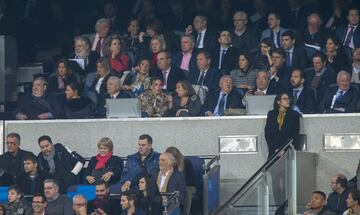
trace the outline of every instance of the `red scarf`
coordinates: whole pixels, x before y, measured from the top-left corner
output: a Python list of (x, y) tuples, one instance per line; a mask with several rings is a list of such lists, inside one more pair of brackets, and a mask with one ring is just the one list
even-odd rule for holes
[(156, 66), (157, 64), (157, 57), (158, 53), (152, 53), (151, 60), (152, 65)]
[(103, 156), (102, 156), (99, 154), (97, 154), (96, 159), (98, 161), (95, 168), (96, 170), (99, 169), (104, 168), (107, 161), (111, 158), (112, 154), (112, 152), (110, 152), (107, 155)]

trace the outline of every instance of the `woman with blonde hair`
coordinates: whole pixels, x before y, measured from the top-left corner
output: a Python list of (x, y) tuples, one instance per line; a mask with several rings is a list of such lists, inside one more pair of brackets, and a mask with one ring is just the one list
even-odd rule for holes
[(102, 181), (106, 182), (110, 185), (115, 183), (120, 180), (121, 175), (123, 167), (123, 162), (121, 158), (117, 156), (113, 155), (113, 143), (111, 139), (107, 137), (102, 137), (97, 145), (98, 147), (98, 154), (92, 157), (85, 172), (85, 183), (92, 184)]

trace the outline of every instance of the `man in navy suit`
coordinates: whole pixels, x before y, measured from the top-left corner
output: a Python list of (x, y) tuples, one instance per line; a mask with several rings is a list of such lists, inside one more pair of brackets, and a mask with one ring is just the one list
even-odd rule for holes
[(106, 103), (106, 99), (114, 99), (129, 98), (131, 97), (130, 94), (126, 93), (127, 92), (120, 91), (121, 85), (121, 81), (119, 77), (115, 76), (110, 76), (107, 82), (107, 91), (105, 94), (101, 95), (99, 95), (99, 102), (97, 110), (99, 117), (105, 117), (106, 109), (105, 107)]
[(270, 81), (269, 86), (274, 89), (275, 89), (279, 92), (287, 92), (290, 87), (290, 77), (291, 75), (290, 68), (285, 66), (285, 55), (286, 55), (284, 50), (279, 48), (277, 48), (271, 51), (271, 58), (273, 62), (272, 66), (271, 66), (269, 71), (271, 78), (270, 76)]
[(196, 57), (197, 61), (197, 69), (195, 70), (191, 70), (189, 73), (189, 79), (192, 84), (197, 85), (204, 86), (208, 88), (208, 92), (216, 90), (218, 87), (219, 80), (221, 76), (221, 72), (216, 68), (215, 67), (211, 67), (211, 57), (209, 52), (203, 50), (198, 52)]
[(316, 111), (316, 103), (314, 90), (306, 86), (304, 86), (304, 80), (305, 82), (303, 71), (299, 69), (294, 69), (292, 72), (290, 81), (291, 85), (289, 92), (290, 97), (292, 97), (293, 105), (293, 110), (294, 110), (301, 114), (304, 113), (304, 114), (313, 113)]
[(241, 101), (242, 101), (242, 97), (240, 93), (235, 90), (234, 90), (231, 76), (227, 75), (225, 75), (221, 77), (219, 85), (220, 89), (214, 92), (210, 93), (207, 97), (203, 106), (203, 114), (207, 116), (223, 116), (225, 112), (225, 110), (230, 109), (234, 109), (245, 108)]
[(226, 30), (225, 30), (220, 33), (220, 35), (218, 39), (219, 45), (214, 51), (212, 55), (213, 57), (213, 63), (212, 65), (217, 68), (223, 73), (221, 74), (229, 74), (231, 70), (235, 69), (237, 67), (238, 63), (239, 52), (236, 48), (231, 46), (232, 42), (232, 40), (230, 32)]
[(153, 75), (159, 77), (163, 80), (163, 90), (171, 93), (175, 92), (176, 84), (178, 82), (185, 79), (185, 72), (182, 70), (176, 67), (172, 67), (171, 64), (171, 55), (168, 51), (163, 51), (158, 53), (157, 58), (157, 66), (158, 68)]
[(295, 46), (296, 41), (294, 32), (289, 30), (289, 31), (284, 32), (281, 37), (281, 40), (282, 46), (286, 53), (285, 58), (285, 63), (286, 67), (295, 68), (305, 69), (307, 66), (307, 59), (305, 50), (301, 47), (299, 47)]
[(360, 21), (359, 14), (359, 9), (356, 7), (350, 7), (347, 18), (348, 21), (348, 25), (340, 26), (336, 31), (336, 36), (341, 40), (342, 44), (344, 47), (348, 47), (352, 49), (359, 48), (360, 46), (360, 32), (359, 19)]
[(329, 87), (326, 92), (322, 100), (319, 105), (319, 112), (324, 113), (350, 113), (356, 111), (356, 105), (358, 101), (358, 88), (354, 85), (352, 86), (350, 82), (350, 76), (348, 72), (343, 70), (338, 73), (337, 78), (337, 86)]
[(186, 195), (186, 186), (185, 177), (183, 173), (173, 168), (176, 163), (176, 159), (172, 154), (168, 153), (162, 153), (159, 158), (159, 171), (152, 172), (152, 175), (157, 182), (158, 187), (160, 192), (170, 192), (179, 191), (179, 200), (183, 206)]
[(194, 37), (196, 42), (195, 48), (198, 49), (204, 49), (211, 52), (216, 47), (217, 41), (218, 35), (217, 37), (217, 32), (208, 28), (208, 18), (204, 15), (197, 15), (194, 19), (193, 23), (194, 27), (193, 28), (190, 24), (185, 30), (185, 35), (190, 35), (191, 33)]
[(176, 53), (172, 58), (172, 65), (185, 71), (186, 71), (186, 75), (187, 77), (190, 70), (195, 70), (196, 68), (196, 53), (194, 49), (195, 45), (195, 40), (193, 36), (191, 35), (183, 35), (181, 38), (181, 51)]

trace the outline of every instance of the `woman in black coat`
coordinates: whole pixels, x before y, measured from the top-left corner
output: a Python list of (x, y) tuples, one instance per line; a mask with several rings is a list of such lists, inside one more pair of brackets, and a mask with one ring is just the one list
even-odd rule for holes
[(108, 183), (110, 185), (114, 184), (120, 180), (121, 175), (123, 168), (123, 162), (121, 158), (113, 155), (113, 143), (109, 137), (103, 137), (98, 144), (99, 153), (95, 156), (92, 157), (85, 172), (85, 183), (90, 184), (94, 184), (99, 181), (103, 181)]
[(281, 93), (276, 96), (274, 103), (274, 109), (268, 112), (266, 124), (265, 129), (265, 136), (267, 143), (269, 152), (268, 157), (269, 158), (275, 153), (283, 146), (287, 144), (289, 140), (293, 139), (293, 145), (297, 148), (299, 136), (299, 132), (300, 122), (299, 120), (300, 116), (297, 112), (291, 109), (291, 101), (287, 93)]
[(156, 183), (153, 177), (149, 176), (144, 176), (139, 179), (139, 208), (143, 210), (148, 215), (155, 215), (162, 214), (162, 208), (163, 210), (162, 203), (162, 197), (161, 197)]
[(80, 96), (80, 86), (75, 83), (71, 83), (67, 85), (66, 84), (65, 96), (66, 94), (66, 99), (64, 105), (65, 118), (68, 119), (81, 119), (94, 118), (95, 116), (95, 112), (96, 108), (95, 103), (90, 100), (89, 98)]

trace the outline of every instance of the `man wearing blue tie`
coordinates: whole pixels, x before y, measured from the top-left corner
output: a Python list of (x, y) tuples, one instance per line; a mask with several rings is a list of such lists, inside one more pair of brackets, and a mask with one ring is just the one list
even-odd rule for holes
[(202, 113), (206, 116), (223, 116), (225, 115), (225, 111), (229, 109), (234, 109), (245, 108), (242, 103), (242, 97), (240, 93), (239, 93), (235, 90), (233, 90), (233, 85), (232, 81), (231, 76), (227, 75), (225, 75), (221, 77), (219, 85), (220, 86), (220, 90), (218, 90), (209, 94), (206, 99), (202, 109)]
[(328, 88), (322, 100), (319, 104), (319, 112), (324, 113), (350, 113), (356, 111), (356, 105), (358, 101), (358, 89), (355, 85), (351, 85), (350, 80), (350, 76), (348, 72), (343, 70), (338, 73), (337, 78), (337, 86), (331, 87)]

